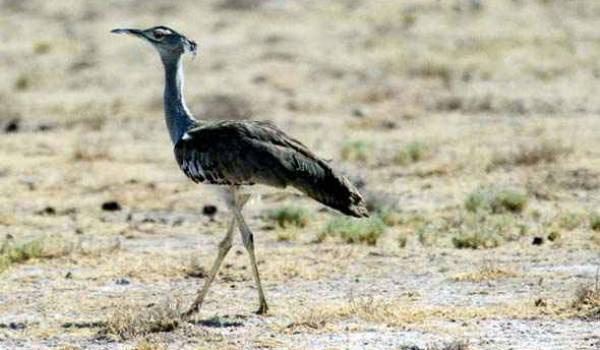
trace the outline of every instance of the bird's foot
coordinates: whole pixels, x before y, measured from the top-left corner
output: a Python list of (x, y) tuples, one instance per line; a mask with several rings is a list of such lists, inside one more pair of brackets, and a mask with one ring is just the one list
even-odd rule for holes
[(257, 315), (266, 315), (268, 313), (268, 309), (269, 309), (266, 303), (266, 302), (262, 303), (261, 303), (259, 308), (256, 312)]
[(181, 315), (181, 319), (185, 321), (186, 321), (190, 320), (193, 315), (199, 311), (199, 306), (194, 304), (185, 312)]

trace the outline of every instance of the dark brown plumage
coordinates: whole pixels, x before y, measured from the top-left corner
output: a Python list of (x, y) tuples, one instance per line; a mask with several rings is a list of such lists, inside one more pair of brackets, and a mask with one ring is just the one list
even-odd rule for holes
[(300, 142), (288, 136), (282, 131), (270, 123), (255, 121), (224, 121), (212, 123), (202, 123), (190, 129), (175, 146), (175, 153), (177, 161), (184, 173), (195, 182), (222, 185), (245, 185), (262, 184), (277, 187), (292, 186), (316, 200), (345, 214), (357, 217), (364, 217), (368, 216), (364, 201), (355, 187), (344, 177), (338, 174), (323, 160), (319, 158)]

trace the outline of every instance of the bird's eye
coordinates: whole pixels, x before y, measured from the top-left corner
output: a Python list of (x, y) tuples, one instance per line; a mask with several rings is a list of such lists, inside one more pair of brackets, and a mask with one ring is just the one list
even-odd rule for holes
[(165, 34), (164, 32), (160, 31), (154, 31), (153, 34), (154, 38), (158, 40), (160, 40), (164, 38)]

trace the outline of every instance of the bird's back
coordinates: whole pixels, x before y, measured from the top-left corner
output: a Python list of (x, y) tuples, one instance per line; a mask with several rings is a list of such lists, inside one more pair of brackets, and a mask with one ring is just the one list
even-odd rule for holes
[(356, 188), (344, 177), (338, 174), (323, 160), (319, 158), (300, 142), (290, 137), (270, 123), (254, 121), (222, 121), (224, 122), (204, 123), (189, 130), (175, 146), (176, 159), (186, 175), (196, 182), (221, 185), (250, 185), (258, 183), (278, 187), (292, 186), (316, 200), (345, 214), (358, 217), (368, 216), (364, 201)]

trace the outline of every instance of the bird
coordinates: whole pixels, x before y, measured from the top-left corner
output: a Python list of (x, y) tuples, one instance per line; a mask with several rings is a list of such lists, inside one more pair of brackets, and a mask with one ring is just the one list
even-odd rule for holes
[(235, 226), (239, 229), (243, 244), (248, 253), (259, 300), (258, 314), (267, 314), (268, 308), (256, 262), (253, 233), (245, 221), (242, 210), (251, 195), (250, 186), (257, 184), (279, 188), (292, 187), (321, 203), (346, 215), (360, 218), (369, 216), (363, 197), (352, 183), (333, 169), (328, 162), (320, 158), (301, 142), (289, 136), (270, 122), (247, 120), (234, 120), (212, 121), (197, 119), (193, 117), (186, 105), (183, 94), (184, 78), (182, 59), (185, 54), (197, 55), (197, 43), (167, 26), (156, 26), (146, 29), (121, 28), (110, 31), (116, 34), (125, 34), (139, 38), (151, 44), (159, 54), (165, 72), (164, 97), (164, 109), (166, 124), (173, 147), (176, 161), (185, 175), (195, 183), (217, 186), (225, 190), (228, 206), (233, 214), (224, 237), (218, 245), (218, 253), (209, 273), (192, 304), (182, 317), (187, 319), (199, 311), (223, 260), (231, 248)]

